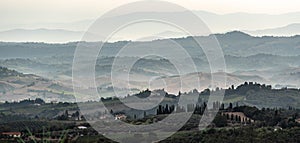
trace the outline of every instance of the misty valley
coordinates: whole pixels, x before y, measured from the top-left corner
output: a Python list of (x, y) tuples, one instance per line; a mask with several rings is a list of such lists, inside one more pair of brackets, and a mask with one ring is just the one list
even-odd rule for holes
[[(72, 42), (61, 44), (26, 42), (0, 42), (0, 142), (79, 142), (116, 142), (106, 137), (111, 134), (123, 142), (135, 142), (139, 140), (146, 142), (155, 142), (159, 140), (159, 135), (172, 135), (164, 140), (158, 141), (163, 143), (172, 142), (250, 142), (288, 142), (295, 143), (300, 142), (300, 36), (280, 37), (269, 36), (255, 37), (239, 31), (233, 31), (223, 34), (214, 34), (207, 36), (201, 36), (165, 39), (161, 39), (149, 41), (89, 42)], [(83, 72), (79, 75), (79, 81), (73, 81), (74, 69), (74, 54), (79, 43), (88, 49), (103, 44), (103, 48), (99, 52), (94, 64), (94, 83), (76, 87), (76, 82), (88, 82), (90, 74)], [(222, 49), (227, 70), (211, 71), (210, 62), (201, 48), (193, 39), (197, 39), (209, 46), (215, 36)], [(142, 132), (134, 133), (126, 130), (127, 125), (146, 126), (154, 124), (168, 127), (159, 129), (153, 128), (146, 128)], [(139, 51), (150, 51), (156, 48), (172, 59), (149, 54), (145, 57), (137, 57)], [(190, 55), (190, 59), (181, 56), (181, 51), (174, 49), (171, 41), (175, 41)], [(176, 128), (178, 124), (176, 119), (181, 117), (190, 117), (186, 122), (182, 122), (182, 127)], [(214, 117), (210, 123), (201, 125), (203, 116)], [(182, 71), (178, 72), (177, 68), (173, 61), (183, 67)], [(91, 91), (96, 91), (99, 96), (90, 98)], [(127, 51), (121, 55), (117, 54), (122, 51), (122, 47), (126, 47)], [(145, 107), (145, 110), (130, 108), (135, 106)], [(87, 93), (75, 93), (74, 88)], [(85, 65), (86, 60), (82, 59), (79, 64)], [(226, 77), (226, 82), (224, 85), (221, 79)], [(168, 123), (161, 122), (166, 119), (170, 119)], [(83, 66), (81, 70), (85, 70), (89, 66)], [(200, 86), (189, 86), (198, 83)], [(192, 59), (194, 65), (188, 63)], [(117, 129), (125, 129), (119, 133)], [(150, 130), (156, 129), (156, 133)], [(171, 132), (178, 129), (176, 133)], [(128, 64), (134, 61), (133, 65)], [(195, 68), (195, 72), (190, 70)]]

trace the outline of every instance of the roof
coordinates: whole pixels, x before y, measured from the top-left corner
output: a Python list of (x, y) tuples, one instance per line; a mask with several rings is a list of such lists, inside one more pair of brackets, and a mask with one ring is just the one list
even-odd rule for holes
[(4, 132), (1, 134), (6, 135), (21, 135), (21, 132)]
[(83, 126), (78, 126), (78, 129), (87, 129), (87, 127)]
[(128, 117), (126, 115), (122, 114), (119, 114), (114, 116), (118, 117)]
[(300, 123), (300, 118), (299, 118), (295, 120), (297, 121), (296, 122)]

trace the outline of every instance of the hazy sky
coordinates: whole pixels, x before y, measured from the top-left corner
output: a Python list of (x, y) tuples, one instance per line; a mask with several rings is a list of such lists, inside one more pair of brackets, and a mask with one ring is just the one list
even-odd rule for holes
[[(124, 4), (140, 0), (0, 0), (0, 41), (30, 41), (53, 42), (61, 42), (76, 41), (80, 40), (82, 36), (82, 32), (86, 31), (91, 24), (105, 13)], [(235, 30), (246, 31), (266, 29), (282, 27), (292, 24), (300, 23), (300, 13), (294, 13), (299, 11), (300, 0), (165, 0), (184, 7), (193, 11), (205, 11), (222, 15), (218, 16), (202, 13), (201, 18), (208, 26), (213, 33), (223, 33)], [(163, 35), (169, 35), (174, 36), (175, 31), (178, 36), (178, 31), (173, 28), (166, 28), (165, 26), (152, 24), (147, 25), (147, 23), (128, 27), (114, 36), (118, 40), (131, 40), (144, 39), (150, 36)], [(287, 36), (299, 34), (298, 30), (291, 30), (284, 32), (272, 34), (262, 32), (260, 35), (274, 35)], [(238, 13), (236, 12), (249, 13), (260, 13), (256, 15), (239, 14), (222, 16), (223, 14)], [(68, 33), (62, 30), (76, 31), (78, 32)], [(153, 8), (153, 12), (158, 9)], [(46, 30), (43, 29), (50, 29), (50, 32)], [(294, 14), (284, 14), (286, 13), (292, 13)]]
[[(0, 11), (1, 25), (6, 24), (24, 24), (37, 23), (58, 22), (56, 23), (76, 21), (95, 18), (99, 17), (101, 14), (123, 4), (136, 1), (137, 0), (68, 0), (0, 0)], [(202, 10), (216, 13), (220, 14), (224, 14), (238, 12), (256, 13), (279, 14), (299, 11), (300, 4), (300, 0), (167, 0), (180, 5), (192, 10)]]

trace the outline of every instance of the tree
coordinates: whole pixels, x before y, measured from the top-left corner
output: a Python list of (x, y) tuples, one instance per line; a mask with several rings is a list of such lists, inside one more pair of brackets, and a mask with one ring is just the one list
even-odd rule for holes
[(161, 106), (160, 104), (157, 110), (157, 115), (162, 114), (163, 114), (162, 104)]
[(274, 116), (276, 117), (278, 114), (278, 110), (275, 110)]
[(225, 107), (224, 103), (222, 103), (220, 109), (220, 110), (224, 110), (225, 109), (224, 105)]
[(45, 104), (45, 101), (40, 98), (36, 98), (34, 102), (34, 103), (41, 104)]
[(217, 115), (213, 121), (214, 124), (218, 127), (223, 127), (227, 125), (227, 120), (225, 116)]
[(167, 103), (164, 111), (164, 114), (169, 114), (169, 107)]
[(178, 95), (178, 96), (182, 96), (180, 95), (182, 94), (179, 90)]
[(75, 118), (76, 116), (79, 121), (80, 119), (80, 115), (79, 111), (76, 111), (75, 114)]
[(231, 103), (229, 103), (229, 109), (231, 110), (233, 108), (233, 104)]
[(65, 114), (68, 118), (69, 112), (68, 114), (68, 110), (65, 110)]

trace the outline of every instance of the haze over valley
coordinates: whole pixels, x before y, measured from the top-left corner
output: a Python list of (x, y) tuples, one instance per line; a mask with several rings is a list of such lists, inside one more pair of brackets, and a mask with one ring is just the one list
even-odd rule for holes
[[(132, 94), (148, 88), (152, 90), (165, 88), (166, 92), (177, 93), (180, 87), (180, 77), (193, 84), (194, 80), (188, 80), (199, 78), (200, 82), (200, 87), (191, 87), (188, 89), (182, 89), (182, 92), (187, 92), (195, 88), (201, 91), (207, 88), (213, 89), (217, 87), (222, 88), (228, 88), (222, 86), (221, 81), (215, 80), (215, 83), (210, 83), (211, 79), (211, 73), (209, 66), (209, 62), (200, 47), (195, 43), (191, 37), (181, 38), (138, 42), (124, 41), (109, 43), (105, 43), (96, 63), (96, 77), (97, 87), (103, 96), (126, 96), (126, 90), (131, 90)], [(233, 31), (223, 34), (216, 34), (208, 36), (196, 36), (196, 38), (204, 42), (208, 45), (210, 40), (214, 36), (217, 38), (224, 53), (224, 57), (226, 64), (226, 71), (217, 71), (213, 73), (216, 77), (226, 75), (227, 79), (226, 86), (235, 85), (239, 85), (247, 81), (269, 84), (276, 88), (281, 88), (285, 87), (292, 88), (299, 88), (300, 64), (300, 49), (299, 45), (300, 41), (300, 36), (282, 37), (274, 37), (270, 36), (260, 37), (254, 37), (242, 32), (237, 31)], [(61, 88), (59, 95), (63, 92), (71, 92), (72, 72), (73, 56), (78, 43), (84, 44), (88, 48), (102, 43), (98, 42), (73, 42), (62, 44), (32, 43), (31, 42), (23, 43), (1, 42), (0, 47), (1, 51), (6, 51), (0, 53), (0, 66), (9, 68), (25, 74), (33, 74), (42, 78), (49, 80), (48, 88), (52, 84), (58, 84)], [(172, 47), (170, 41), (174, 41), (178, 43), (191, 55), (196, 67), (195, 72), (187, 70), (179, 74), (171, 60), (177, 60), (179, 64), (186, 66), (186, 69), (192, 69), (194, 65), (185, 64), (189, 59), (179, 57), (181, 51), (174, 49), (171, 54), (169, 51)], [(169, 54), (174, 59), (165, 59), (161, 57), (154, 56), (144, 57), (138, 57), (138, 61), (131, 67), (125, 67), (136, 58), (137, 52), (149, 49), (149, 47), (158, 48), (167, 55)], [(115, 82), (114, 87), (116, 90), (120, 90), (121, 95), (115, 95), (109, 90), (112, 86), (111, 73), (113, 67), (117, 70), (122, 70), (127, 69), (130, 71), (113, 71), (120, 74)], [(11, 100), (15, 99), (17, 90), (4, 88), (2, 93), (11, 94)], [(126, 45), (128, 51), (117, 57), (114, 56)], [(126, 74), (120, 73), (129, 73), (130, 81), (128, 85)], [(3, 86), (15, 86), (3, 81)], [(123, 63), (115, 63), (116, 58)], [(48, 92), (53, 89), (44, 89)], [(32, 98), (32, 93), (27, 95)], [(23, 96), (24, 100), (28, 96)], [(87, 89), (92, 87), (83, 87)], [(43, 96), (39, 93), (38, 96)]]
[(300, 0), (263, 0), (208, 0), (115, 0), (111, 1), (87, 0), (68, 1), (64, 0), (18, 0), (1, 0), (0, 7), (0, 143), (20, 143), (116, 143), (186, 143), (190, 142), (219, 143), (299, 143), (300, 129)]

